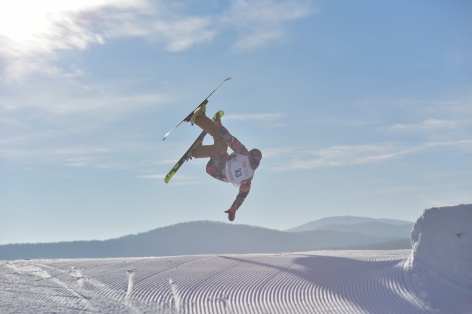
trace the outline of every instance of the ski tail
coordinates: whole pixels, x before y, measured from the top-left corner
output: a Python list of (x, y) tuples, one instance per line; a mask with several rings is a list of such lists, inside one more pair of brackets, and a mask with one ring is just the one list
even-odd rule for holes
[(183, 163), (191, 159), (191, 153), (193, 149), (197, 146), (199, 142), (201, 142), (206, 135), (207, 133), (206, 131), (202, 131), (195, 141), (194, 142), (186, 152), (174, 166), (168, 173), (165, 177), (165, 183), (169, 183), (169, 182), (176, 172), (179, 170)]

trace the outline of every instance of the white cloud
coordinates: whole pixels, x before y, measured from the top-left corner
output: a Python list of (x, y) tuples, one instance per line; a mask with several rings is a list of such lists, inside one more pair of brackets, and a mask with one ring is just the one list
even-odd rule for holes
[(453, 140), (437, 142), (432, 142), (426, 143), (420, 147), (424, 149), (428, 149), (444, 147), (454, 148), (468, 151), (472, 151), (472, 139), (464, 139), (460, 140)]
[(136, 176), (136, 178), (147, 179), (164, 179), (165, 177), (165, 175), (161, 174), (153, 174), (151, 175), (142, 175)]
[(304, 1), (258, 0), (260, 1), (242, 0), (235, 0), (225, 16), (224, 20), (235, 27), (239, 33), (239, 38), (234, 45), (237, 50), (251, 50), (265, 45), (269, 42), (282, 38), (285, 33), (284, 27), (287, 22), (305, 17), (311, 14), (314, 10), (313, 6)]
[(5, 60), (2, 78), (6, 83), (18, 83), (32, 73), (38, 72), (50, 75), (72, 76), (83, 75), (79, 69), (74, 69), (69, 73), (53, 65), (60, 51), (71, 50), (83, 50), (93, 45), (104, 45), (109, 38), (128, 37), (142, 37), (163, 44), (169, 52), (181, 52), (199, 44), (211, 41), (220, 33), (229, 29), (236, 29), (239, 35), (235, 47), (240, 50), (253, 49), (283, 37), (285, 33), (284, 26), (287, 22), (305, 17), (311, 13), (312, 7), (303, 1), (260, 0), (254, 1), (236, 0), (225, 10), (216, 13), (197, 15), (180, 13), (186, 5), (169, 2), (145, 0), (49, 0), (40, 1), (18, 0), (0, 0), (0, 59)]
[[(21, 81), (32, 72), (53, 73), (62, 72), (51, 66), (59, 51), (70, 50), (84, 50), (91, 45), (105, 44), (107, 39), (117, 37), (152, 37), (164, 42), (170, 51), (181, 51), (187, 49), (195, 44), (211, 39), (214, 33), (209, 30), (209, 23), (205, 18), (178, 16), (168, 13), (171, 16), (166, 16), (166, 10), (160, 8), (160, 4), (141, 0), (104, 0), (100, 1), (88, 0), (71, 0), (67, 1), (55, 0), (46, 0), (38, 2), (24, 0), (12, 1), (2, 0), (0, 4), (0, 57), (6, 61), (4, 70), (3, 80), (10, 83)], [(79, 70), (68, 74), (73, 75), (81, 74)]]
[(285, 166), (277, 166), (276, 169), (284, 171), (289, 170), (297, 170), (321, 168), (374, 163), (382, 162), (396, 158), (400, 158), (427, 150), (438, 149), (455, 149), (472, 151), (472, 140), (466, 139), (464, 140), (455, 140), (439, 142), (429, 142), (413, 146), (388, 144), (373, 144), (357, 145), (335, 146), (322, 149), (309, 150), (301, 148), (286, 148), (284, 155), (292, 158)]
[(42, 132), (37, 132), (33, 134), (32, 133), (25, 135), (19, 135), (7, 138), (0, 138), (0, 145), (8, 145), (15, 144), (27, 141), (32, 141), (37, 140), (43, 138), (48, 138), (57, 135), (57, 133), (55, 132), (49, 131), (46, 131)]
[[(192, 177), (180, 175), (175, 174), (172, 178), (171, 182), (172, 182), (171, 186), (184, 186), (195, 185), (199, 185), (203, 182), (200, 180)], [(136, 176), (136, 178), (143, 179), (160, 180), (164, 180), (165, 176), (166, 175), (160, 174), (154, 174), (150, 175), (142, 175)]]
[[(121, 116), (127, 112), (148, 107), (154, 107), (171, 102), (174, 99), (169, 96), (157, 93), (143, 93), (129, 92), (125, 89), (119, 90), (119, 87), (109, 87), (97, 84), (91, 87), (86, 85), (82, 86), (71, 84), (62, 84), (58, 82), (54, 92), (48, 90), (25, 92), (13, 98), (6, 97), (0, 98), (0, 108), (5, 108), (5, 115), (13, 114), (15, 110), (30, 109), (34, 109), (51, 114), (58, 115), (70, 115), (74, 114), (76, 119), (80, 119), (80, 113), (94, 113), (99, 114), (102, 120), (108, 120), (117, 116)], [(19, 116), (18, 119), (26, 120), (27, 116)], [(15, 122), (10, 117), (10, 123)], [(106, 109), (106, 115), (103, 114)], [(37, 118), (35, 122), (39, 122)], [(128, 85), (133, 84), (128, 82)]]
[(350, 146), (333, 146), (328, 148), (315, 150), (309, 150), (294, 152), (292, 152), (299, 156), (282, 170), (323, 168), (324, 167), (342, 166), (350, 164), (360, 164), (378, 162), (400, 156), (406, 153), (405, 151), (396, 151), (392, 145), (354, 145)]
[(255, 114), (229, 114), (224, 116), (224, 120), (228, 121), (230, 120), (245, 121), (249, 120), (262, 121), (272, 121), (281, 119), (284, 115), (280, 113), (257, 113)]
[(100, 1), (86, 0), (72, 0), (68, 1), (54, 0), (35, 1), (21, 0), (14, 1), (2, 0), (0, 4), (0, 57), (6, 60), (3, 80), (9, 82), (15, 82), (20, 81), (32, 72), (45, 71), (50, 61), (54, 59), (58, 51), (75, 49), (82, 50), (93, 44), (104, 44), (104, 38), (97, 26), (101, 18), (95, 13), (105, 9), (124, 10), (143, 9), (145, 2), (128, 0), (122, 1), (104, 0)]
[(427, 132), (438, 131), (446, 129), (453, 129), (462, 124), (458, 121), (452, 120), (432, 119), (428, 119), (415, 124), (396, 124), (391, 127), (391, 130), (395, 132), (408, 132), (406, 133), (415, 132), (420, 132), (424, 133)]
[[(3, 148), (0, 152), (0, 159), (10, 160), (16, 163), (57, 163), (65, 158), (67, 164), (77, 162), (81, 159), (83, 163), (86, 160), (92, 160), (93, 156), (109, 154), (111, 150), (105, 147), (63, 147), (39, 148), (31, 146), (27, 147), (22, 146), (20, 147)], [(79, 155), (81, 157), (71, 157)]]
[(208, 16), (201, 17), (180, 15), (176, 13), (170, 12), (168, 8), (164, 8), (160, 4), (140, 12), (119, 12), (111, 15), (107, 13), (101, 16), (104, 21), (103, 30), (107, 37), (144, 37), (156, 42), (163, 43), (168, 51), (173, 52), (180, 52), (188, 49), (196, 45), (212, 40), (216, 34), (213, 23), (213, 19)]

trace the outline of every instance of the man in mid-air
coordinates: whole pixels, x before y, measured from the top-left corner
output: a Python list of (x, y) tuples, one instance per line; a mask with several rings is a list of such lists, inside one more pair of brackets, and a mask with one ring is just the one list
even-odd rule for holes
[[(231, 135), (228, 131), (221, 123), (221, 112), (217, 113), (215, 121), (213, 121), (205, 115), (206, 107), (204, 104), (194, 114), (191, 119), (192, 123), (197, 125), (213, 137), (214, 141), (213, 145), (202, 145), (202, 141), (191, 151), (191, 156), (195, 158), (210, 158), (206, 168), (206, 172), (216, 179), (226, 182), (230, 182), (237, 187), (239, 187), (239, 192), (235, 200), (229, 209), (224, 212), (228, 214), (229, 221), (234, 221), (236, 212), (244, 201), (249, 193), (255, 170), (258, 168), (262, 155), (261, 151), (257, 149), (251, 149), (249, 152), (242, 143), (235, 137)], [(230, 155), (226, 152), (229, 146), (233, 151)]]

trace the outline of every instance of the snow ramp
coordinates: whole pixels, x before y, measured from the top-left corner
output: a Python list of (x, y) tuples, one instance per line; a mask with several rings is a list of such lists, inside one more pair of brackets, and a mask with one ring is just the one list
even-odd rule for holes
[(460, 206), (433, 208), (425, 210), (422, 216), (415, 222), (411, 235), (412, 251), (408, 264), (410, 268), (412, 281), (417, 294), (438, 313), (472, 313), (472, 205), (458, 205)]

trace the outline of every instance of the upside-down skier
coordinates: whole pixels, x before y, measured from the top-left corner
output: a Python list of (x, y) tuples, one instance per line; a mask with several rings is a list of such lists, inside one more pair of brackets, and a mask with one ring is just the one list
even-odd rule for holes
[[(202, 145), (201, 141), (191, 152), (191, 157), (196, 158), (210, 158), (206, 168), (206, 172), (213, 177), (224, 182), (229, 182), (238, 187), (239, 187), (239, 192), (235, 200), (229, 209), (224, 212), (228, 214), (229, 221), (234, 221), (236, 212), (244, 201), (249, 193), (255, 170), (258, 168), (262, 155), (261, 151), (257, 149), (251, 149), (249, 152), (242, 143), (235, 137), (231, 135), (228, 131), (221, 123), (220, 114), (217, 114), (214, 122), (205, 115), (206, 105), (202, 105), (199, 110), (194, 113), (191, 119), (192, 123), (197, 125), (213, 137), (214, 142), (213, 145)], [(233, 151), (230, 155), (226, 152), (229, 146)]]

